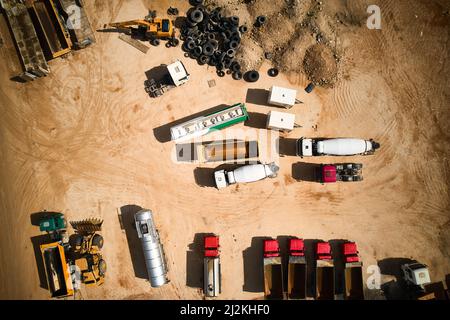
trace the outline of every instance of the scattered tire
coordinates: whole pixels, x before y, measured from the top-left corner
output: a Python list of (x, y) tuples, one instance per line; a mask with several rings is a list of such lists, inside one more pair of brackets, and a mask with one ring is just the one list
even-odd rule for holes
[(230, 49), (234, 49), (233, 50), (238, 48), (239, 46), (239, 42), (238, 42), (234, 40), (232, 41), (230, 41), (229, 46)]
[(247, 32), (248, 32), (248, 27), (244, 25), (243, 25), (239, 27), (239, 32), (241, 32), (243, 34)]
[(195, 47), (195, 43), (193, 39), (189, 40), (186, 42), (185, 43), (186, 48), (189, 50), (193, 50)]
[(225, 76), (225, 72), (223, 70), (219, 70), (218, 69), (217, 74), (219, 77), (224, 77)]
[(233, 60), (229, 58), (225, 58), (223, 64), (225, 69), (229, 69), (231, 66), (233, 62)]
[(228, 57), (233, 58), (235, 55), (235, 50), (233, 49), (228, 49), (226, 53)]
[(242, 73), (239, 71), (234, 72), (232, 74), (232, 78), (235, 80), (241, 80), (242, 78)]
[(198, 59), (198, 61), (199, 65), (203, 65), (208, 63), (209, 61), (209, 57), (204, 55), (201, 55)]
[(190, 20), (195, 23), (199, 23), (202, 22), (203, 18), (203, 12), (201, 10), (197, 9), (196, 9), (192, 11), (189, 16)]
[(171, 43), (169, 42), (170, 41), (166, 42), (165, 46), (167, 47), (165, 48), (169, 48), (172, 47)]
[(232, 64), (231, 69), (234, 72), (240, 72), (241, 68), (240, 64), (236, 62)]
[(237, 26), (239, 25), (239, 17), (237, 16), (231, 16), (230, 19), (231, 24)]
[(167, 14), (170, 15), (177, 15), (179, 14), (179, 10), (177, 8), (169, 7), (168, 11), (167, 9)]
[(212, 44), (208, 42), (209, 43), (206, 43), (203, 47), (202, 51), (205, 56), (210, 56), (214, 53), (214, 49), (215, 50), (213, 45)]
[(268, 75), (272, 77), (276, 77), (279, 73), (279, 70), (276, 68), (272, 68), (268, 70)]
[(258, 16), (256, 20), (256, 26), (258, 27), (262, 27), (267, 21), (267, 17), (262, 15), (260, 16)]
[(178, 46), (180, 42), (179, 39), (175, 38), (173, 38), (169, 41), (171, 45), (171, 46), (176, 47)]
[(194, 48), (193, 53), (195, 56), (200, 56), (202, 53), (202, 47), (198, 46)]
[(207, 35), (207, 39), (210, 41), (215, 40), (215, 34), (213, 33), (208, 33)]
[(259, 80), (259, 73), (257, 71), (253, 70), (247, 72), (244, 77), (246, 81), (251, 82), (255, 82)]
[(152, 45), (155, 46), (159, 46), (160, 44), (160, 39), (153, 39), (151, 42)]
[(219, 42), (216, 40), (210, 40), (209, 43), (213, 46), (214, 50), (217, 50), (219, 46)]
[(191, 28), (194, 27), (198, 26), (197, 25), (197, 23), (190, 20), (191, 19), (186, 19), (186, 25)]

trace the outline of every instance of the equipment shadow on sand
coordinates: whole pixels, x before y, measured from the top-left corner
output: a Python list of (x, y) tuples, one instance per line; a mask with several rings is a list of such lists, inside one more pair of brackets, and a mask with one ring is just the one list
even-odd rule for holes
[(135, 275), (135, 277), (143, 279), (148, 279), (148, 277), (142, 245), (137, 233), (134, 218), (135, 213), (142, 209), (142, 207), (135, 205), (125, 205), (120, 208), (121, 221), (120, 222), (124, 229), (126, 234), (129, 249)]

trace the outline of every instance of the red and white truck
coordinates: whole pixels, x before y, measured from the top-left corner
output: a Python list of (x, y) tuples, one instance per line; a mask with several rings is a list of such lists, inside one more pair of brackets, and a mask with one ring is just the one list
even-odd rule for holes
[(334, 270), (334, 264), (331, 252), (331, 247), (329, 242), (318, 242), (316, 248), (316, 292), (315, 296), (316, 300), (334, 300), (335, 294), (335, 287), (334, 283), (335, 279)]
[(264, 282), (265, 299), (276, 299), (281, 300), (284, 298), (283, 277), (281, 258), (279, 244), (277, 240), (273, 239), (267, 239), (269, 240), (264, 240), (263, 249)]
[(221, 292), (221, 272), (220, 267), (219, 244), (219, 237), (214, 235), (209, 236), (205, 236), (204, 241), (204, 295), (207, 297), (217, 297)]
[(289, 247), (288, 270), (288, 294), (287, 299), (306, 299), (306, 281), (307, 277), (306, 260), (304, 250), (304, 243), (303, 239), (291, 238), (289, 241)]
[(345, 282), (345, 287), (344, 298), (347, 300), (364, 300), (364, 293), (362, 271), (362, 263), (360, 260), (359, 253), (355, 242), (347, 242), (343, 244), (342, 249), (344, 257), (345, 265), (345, 270), (344, 274)]

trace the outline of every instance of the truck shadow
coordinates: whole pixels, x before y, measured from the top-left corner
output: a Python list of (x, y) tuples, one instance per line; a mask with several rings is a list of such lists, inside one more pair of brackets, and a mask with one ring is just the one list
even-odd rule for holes
[(135, 205), (125, 205), (120, 208), (121, 225), (125, 231), (132, 263), (135, 277), (142, 279), (148, 279), (148, 276), (142, 246), (136, 230), (134, 218), (135, 213), (142, 209), (142, 207)]
[(247, 103), (264, 106), (268, 106), (268, 100), (270, 92), (268, 90), (255, 88), (249, 88), (247, 92), (246, 99), (246, 103)]
[(280, 235), (282, 236), (277, 236), (277, 241), (279, 242), (280, 250), (282, 261), (282, 265), (283, 271), (282, 269), (283, 279), (283, 287), (286, 293), (288, 289), (288, 274), (289, 252), (289, 239), (295, 238), (296, 237), (285, 235)]
[(266, 129), (268, 116), (266, 114), (253, 112), (248, 112), (249, 117), (247, 121), (245, 122), (245, 126), (257, 129)]
[(395, 277), (395, 280), (390, 281), (381, 285), (381, 289), (383, 292), (387, 300), (406, 300), (411, 299), (411, 297), (407, 284), (403, 278), (403, 273), (401, 269), (401, 265), (416, 262), (408, 258), (387, 258), (378, 261), (378, 265), (380, 269), (381, 275), (390, 275)]
[(296, 151), (296, 147), (297, 139), (287, 138), (279, 138), (278, 140), (278, 144), (279, 152), (280, 156), (297, 156)]
[(216, 106), (189, 116), (183, 118), (161, 126), (153, 129), (154, 137), (161, 143), (165, 143), (171, 141), (170, 128), (201, 116), (217, 112), (229, 106), (227, 105), (221, 104)]
[(331, 247), (334, 264), (335, 286), (335, 293), (340, 299), (344, 299), (345, 289), (345, 259), (343, 253), (342, 247), (344, 243), (349, 242), (349, 240), (343, 239), (333, 239), (328, 241)]
[(272, 239), (269, 237), (258, 236), (260, 237), (253, 237), (251, 241), (251, 246), (243, 251), (244, 282), (243, 287), (243, 291), (250, 292), (264, 292), (264, 278), (263, 255), (263, 241), (267, 239)]
[(301, 162), (297, 162), (297, 163), (292, 164), (292, 176), (295, 180), (299, 181), (316, 182), (318, 181), (317, 177), (317, 173), (320, 168), (320, 164), (310, 163)]
[(36, 237), (31, 237), (30, 239), (32, 243), (35, 257), (36, 265), (39, 277), (40, 287), (44, 289), (49, 290), (45, 268), (44, 262), (43, 259), (40, 248), (40, 245), (45, 244), (47, 244), (53, 242), (48, 234), (43, 234), (45, 235), (34, 236)]
[(204, 241), (204, 237), (210, 235), (215, 235), (212, 233), (196, 233), (192, 243), (188, 245), (188, 249), (186, 252), (186, 286), (196, 288), (203, 288), (203, 252), (204, 250), (203, 245)]

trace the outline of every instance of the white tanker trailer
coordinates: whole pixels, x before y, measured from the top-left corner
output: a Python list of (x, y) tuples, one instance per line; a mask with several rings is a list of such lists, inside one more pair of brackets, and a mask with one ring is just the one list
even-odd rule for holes
[(279, 167), (273, 163), (268, 164), (256, 164), (243, 166), (236, 169), (232, 171), (220, 170), (214, 173), (215, 182), (218, 189), (224, 188), (232, 184), (239, 183), (246, 183), (258, 181), (267, 178), (267, 177), (274, 178), (277, 176), (277, 172), (279, 171)]
[(325, 155), (336, 156), (369, 155), (374, 153), (374, 151), (380, 147), (380, 144), (371, 139), (367, 140), (355, 138), (302, 138), (297, 141), (297, 148), (296, 152), (298, 156), (304, 157), (315, 156), (323, 156)]

